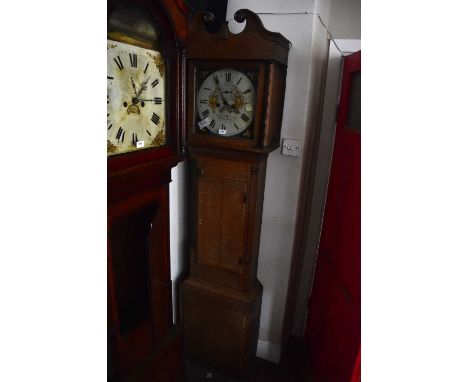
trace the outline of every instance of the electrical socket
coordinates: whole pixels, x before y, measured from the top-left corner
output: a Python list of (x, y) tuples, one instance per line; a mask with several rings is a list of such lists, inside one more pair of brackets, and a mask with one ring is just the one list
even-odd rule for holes
[(283, 138), (282, 143), (282, 154), (285, 155), (298, 157), (299, 155), (300, 147), (299, 140), (295, 139), (285, 138)]

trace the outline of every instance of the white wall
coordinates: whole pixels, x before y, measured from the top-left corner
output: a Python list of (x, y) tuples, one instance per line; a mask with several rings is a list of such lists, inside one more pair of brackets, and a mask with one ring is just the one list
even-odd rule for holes
[(331, 6), (329, 26), (332, 36), (336, 39), (361, 39), (361, 0), (332, 0)]
[(187, 163), (182, 162), (172, 169), (171, 174), (172, 181), (169, 186), (169, 200), (170, 222), (170, 259), (172, 287), (173, 313), (173, 319), (176, 323), (178, 319), (177, 315), (178, 309), (178, 291), (176, 288), (180, 282), (181, 275), (184, 270), (184, 257), (187, 253), (186, 249), (188, 232), (186, 232), (185, 223), (188, 217), (188, 210), (186, 190), (186, 183), (187, 179), (186, 172)]

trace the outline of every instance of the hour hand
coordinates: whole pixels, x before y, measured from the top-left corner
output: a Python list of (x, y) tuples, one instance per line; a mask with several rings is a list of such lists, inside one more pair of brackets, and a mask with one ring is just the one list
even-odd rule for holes
[(223, 95), (223, 93), (224, 92), (220, 91), (221, 98), (223, 103), (223, 105), (228, 107), (230, 106), (228, 102), (226, 100)]
[(131, 80), (132, 86), (134, 90), (136, 96), (138, 96), (137, 93), (136, 87), (134, 82), (132, 77)]

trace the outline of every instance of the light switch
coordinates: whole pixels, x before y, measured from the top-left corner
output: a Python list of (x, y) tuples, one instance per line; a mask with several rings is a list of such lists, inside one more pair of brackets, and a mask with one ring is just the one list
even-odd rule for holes
[(299, 155), (299, 140), (295, 139), (285, 138), (283, 138), (282, 143), (282, 154), (285, 155), (293, 156), (298, 157)]

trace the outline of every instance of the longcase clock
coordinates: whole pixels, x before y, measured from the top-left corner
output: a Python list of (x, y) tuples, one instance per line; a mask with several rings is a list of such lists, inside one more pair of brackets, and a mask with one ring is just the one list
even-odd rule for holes
[(150, 0), (134, 0), (121, 2), (109, 0), (108, 5), (107, 59), (107, 90), (108, 230), (107, 278), (108, 284), (108, 381), (152, 381), (171, 382), (184, 380), (181, 329), (173, 325), (169, 251), (169, 187), (171, 168), (184, 158), (181, 123), (184, 119), (184, 47), (187, 35), (186, 10), (182, 1)]
[(247, 21), (244, 30), (238, 34), (231, 34), (226, 21), (218, 33), (208, 33), (204, 24), (213, 19), (209, 13), (198, 13), (191, 22), (187, 51), (188, 72), (187, 143), (191, 161), (191, 215), (190, 276), (183, 282), (181, 290), (181, 316), (188, 355), (235, 372), (244, 372), (255, 353), (257, 345), (262, 295), (262, 286), (257, 278), (257, 269), (266, 167), (268, 154), (279, 146), (289, 46), (289, 41), (281, 35), (266, 30), (257, 15), (248, 10), (240, 10), (234, 15), (237, 22)]

